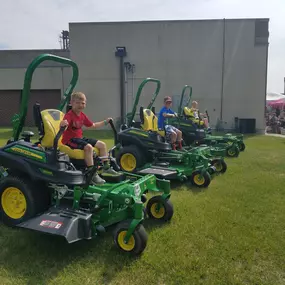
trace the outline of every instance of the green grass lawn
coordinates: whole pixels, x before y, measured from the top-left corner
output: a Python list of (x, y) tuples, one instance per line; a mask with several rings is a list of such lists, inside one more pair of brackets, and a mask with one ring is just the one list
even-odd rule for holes
[[(227, 173), (214, 179), (208, 189), (199, 192), (190, 186), (182, 185), (173, 187), (171, 199), (174, 205), (175, 213), (170, 223), (159, 227), (145, 223), (149, 237), (147, 247), (142, 256), (135, 259), (118, 252), (112, 241), (112, 236), (109, 232), (103, 237), (90, 241), (84, 241), (69, 245), (63, 239), (34, 232), (0, 226), (0, 284), (81, 284), (149, 284), (190, 284), (250, 284), (254, 285), (267, 284), (285, 284), (285, 213), (284, 209), (285, 201), (285, 139), (263, 136), (254, 136), (246, 139), (247, 150), (236, 159), (227, 159), (228, 167)], [(94, 132), (92, 136), (101, 137), (111, 147), (112, 137)], [(9, 137), (9, 133), (2, 131), (1, 138), (2, 145)]]

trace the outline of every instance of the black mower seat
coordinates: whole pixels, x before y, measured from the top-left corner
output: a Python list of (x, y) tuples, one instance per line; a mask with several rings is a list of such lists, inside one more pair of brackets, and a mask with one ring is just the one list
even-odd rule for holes
[[(39, 131), (39, 135), (41, 136), (40, 141), (41, 146), (45, 148), (52, 148), (54, 141), (55, 137), (59, 131), (60, 127), (60, 123), (63, 119), (64, 113), (56, 109), (47, 109), (40, 112), (40, 104), (36, 103), (34, 106), (34, 117), (36, 125)], [(58, 142), (58, 147), (60, 151), (68, 155), (72, 159), (80, 160), (84, 160), (84, 150), (73, 149), (66, 145), (62, 144), (61, 137)], [(99, 156), (99, 149), (94, 147), (94, 151)]]

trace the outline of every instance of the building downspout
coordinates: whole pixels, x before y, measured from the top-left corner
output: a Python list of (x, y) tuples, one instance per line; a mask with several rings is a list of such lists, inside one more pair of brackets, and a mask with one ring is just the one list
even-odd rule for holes
[(220, 120), (222, 124), (223, 122), (223, 106), (224, 88), (224, 80), (225, 62), (225, 28), (226, 20), (224, 17), (223, 22), (223, 42), (222, 59), (222, 72), (221, 89), (221, 96), (220, 113)]
[(126, 102), (125, 97), (125, 81), (124, 76), (125, 78), (124, 62), (124, 58), (122, 57), (120, 57), (120, 99), (121, 105), (120, 103), (120, 108), (121, 124), (124, 124), (124, 120), (126, 112), (125, 111), (125, 106)]
[[(267, 84), (268, 68), (268, 57), (269, 43), (267, 43), (266, 48), (266, 61), (265, 65), (266, 63), (265, 78), (265, 96), (264, 101), (265, 99), (264, 117), (264, 121), (266, 117), (266, 105), (267, 89)], [(265, 126), (265, 121), (264, 124)], [(285, 94), (285, 91), (284, 92)]]
[(61, 72), (62, 86), (61, 94), (61, 98), (62, 100), (65, 88), (63, 87), (65, 87), (64, 84), (64, 70), (62, 66), (61, 68)]
[(116, 49), (115, 56), (120, 58), (120, 65), (119, 69), (120, 75), (120, 108), (121, 124), (124, 124), (126, 117), (125, 119), (126, 113), (126, 104), (125, 85), (125, 75), (124, 58), (127, 54), (126, 49), (125, 47), (121, 47), (117, 46)]

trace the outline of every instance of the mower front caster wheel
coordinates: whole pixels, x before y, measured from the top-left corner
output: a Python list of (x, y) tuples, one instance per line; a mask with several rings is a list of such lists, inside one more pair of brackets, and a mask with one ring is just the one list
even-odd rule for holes
[(240, 151), (244, 151), (246, 147), (244, 143), (243, 142), (239, 144), (239, 147)]
[(227, 169), (227, 165), (225, 161), (221, 159), (214, 159), (211, 163), (211, 165), (215, 167), (216, 168), (216, 172), (219, 173), (225, 173)]
[(130, 222), (125, 221), (119, 223), (114, 231), (113, 238), (114, 238), (114, 242), (116, 245), (121, 251), (130, 253), (134, 255), (138, 255), (142, 253), (146, 247), (148, 237), (145, 229), (143, 225), (139, 224), (134, 231), (129, 240), (128, 243), (125, 243), (124, 239), (126, 235), (130, 225)]
[(233, 146), (227, 149), (227, 156), (230, 157), (238, 157), (240, 152), (240, 151), (239, 147), (235, 146)]
[(211, 177), (210, 175), (207, 171), (203, 173), (200, 172), (202, 171), (195, 171), (192, 175), (190, 179), (192, 184), (200, 188), (204, 188), (208, 187), (211, 181)]
[(172, 202), (168, 199), (166, 200), (164, 199), (160, 196), (153, 196), (148, 202), (146, 208), (147, 213), (149, 218), (157, 220), (169, 221), (172, 218), (174, 210), (173, 211), (173, 206)]

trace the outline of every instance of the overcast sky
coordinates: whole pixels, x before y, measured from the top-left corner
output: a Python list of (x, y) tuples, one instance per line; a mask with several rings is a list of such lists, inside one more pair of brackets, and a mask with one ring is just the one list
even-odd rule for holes
[(0, 49), (39, 49), (60, 48), (58, 37), (62, 29), (68, 29), (68, 22), (124, 21), (127, 20), (154, 20), (159, 19), (163, 20), (186, 19), (233, 18), (270, 18), (269, 29), (270, 29), (269, 48), (268, 83), (268, 91), (279, 92), (283, 92), (284, 87), (285, 67), (285, 0), (140, 0), (104, 0), (4, 0), (0, 0)]

